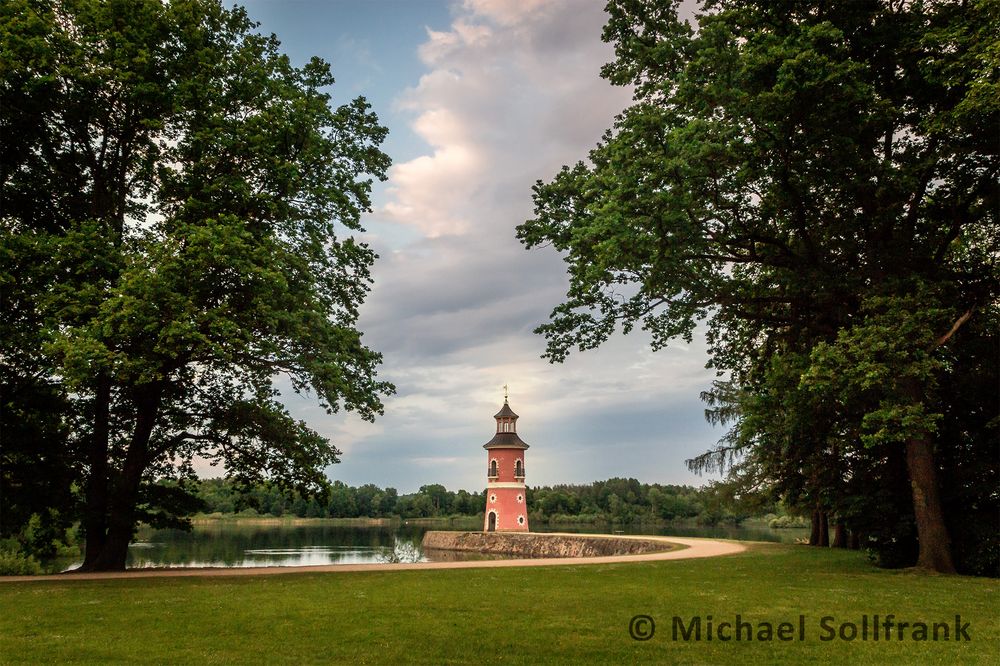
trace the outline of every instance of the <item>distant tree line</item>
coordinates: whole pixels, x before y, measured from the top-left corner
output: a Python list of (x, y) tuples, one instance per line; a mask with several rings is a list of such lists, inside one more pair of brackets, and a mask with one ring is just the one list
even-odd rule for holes
[[(749, 517), (783, 513), (777, 504), (751, 504), (736, 501), (724, 484), (712, 484), (699, 488), (681, 485), (644, 484), (634, 479), (614, 478), (589, 484), (556, 485), (528, 488), (526, 494), (531, 519), (536, 522), (634, 523), (685, 520), (692, 520), (705, 525), (738, 524)], [(265, 515), (279, 517), (291, 516), (306, 518), (393, 518), (411, 519), (483, 515), (486, 503), (485, 492), (451, 491), (441, 484), (424, 485), (415, 493), (401, 495), (392, 487), (382, 488), (370, 483), (356, 487), (335, 480), (323, 493), (307, 495), (269, 483), (241, 486), (230, 480), (210, 479), (197, 482), (196, 496), (203, 502), (203, 513)]]

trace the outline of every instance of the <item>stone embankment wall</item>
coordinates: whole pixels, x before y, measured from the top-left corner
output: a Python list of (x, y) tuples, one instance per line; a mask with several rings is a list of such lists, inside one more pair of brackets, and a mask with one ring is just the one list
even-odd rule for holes
[(632, 538), (534, 533), (429, 531), (423, 536), (422, 547), (426, 549), (465, 551), (530, 558), (592, 557), (637, 554), (668, 551), (672, 546), (662, 541)]

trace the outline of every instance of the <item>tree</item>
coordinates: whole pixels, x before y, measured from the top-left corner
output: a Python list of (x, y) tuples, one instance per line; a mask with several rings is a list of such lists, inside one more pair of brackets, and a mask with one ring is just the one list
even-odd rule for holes
[(373, 484), (364, 484), (354, 491), (358, 515), (364, 517), (375, 517), (378, 513), (377, 498), (380, 492), (379, 488)]
[[(566, 253), (570, 283), (567, 299), (538, 330), (547, 337), (549, 360), (562, 361), (573, 347), (586, 350), (602, 344), (620, 325), (626, 333), (638, 324), (651, 333), (654, 349), (676, 338), (690, 339), (698, 322), (706, 319), (711, 363), (744, 396), (765, 391), (770, 362), (786, 353), (807, 357), (810, 365), (799, 376), (807, 383), (848, 358), (901, 379), (888, 385), (813, 386), (832, 400), (848, 399), (837, 410), (842, 416), (861, 410), (858, 422), (835, 418), (802, 453), (812, 454), (847, 432), (865, 430), (855, 449), (889, 441), (904, 449), (919, 540), (919, 566), (942, 571), (953, 570), (949, 533), (941, 502), (935, 449), (956, 444), (936, 440), (936, 387), (956, 368), (945, 361), (971, 319), (994, 319), (1000, 292), (998, 202), (1000, 159), (994, 129), (1000, 122), (996, 73), (999, 16), (994, 2), (923, 2), (777, 3), (720, 0), (706, 3), (695, 32), (677, 17), (677, 3), (652, 0), (611, 0), (604, 40), (615, 44), (616, 59), (601, 71), (613, 84), (634, 86), (635, 100), (590, 154), (590, 165), (581, 162), (534, 188), (535, 216), (517, 229), (526, 247), (549, 244)], [(883, 344), (901, 351), (886, 365), (880, 356)], [(916, 311), (901, 307), (914, 294)], [(889, 311), (899, 315), (884, 326)]]
[(399, 497), (396, 489), (391, 487), (387, 487), (381, 496), (378, 509), (380, 517), (381, 516), (389, 517), (396, 513), (396, 506)]
[(422, 485), (419, 490), (419, 494), (428, 498), (433, 508), (433, 515), (448, 515), (451, 511), (451, 506), (453, 497), (453, 493), (449, 492), (443, 485), (439, 484)]
[[(0, 361), (0, 485), (0, 540), (12, 537), (17, 538), (27, 552), (44, 557), (52, 554), (52, 541), (71, 523), (77, 503), (71, 490), (76, 477), (68, 451), (68, 428), (60, 416), (68, 398), (59, 386), (40, 373), (36, 354), (19, 358), (17, 367), (12, 363)], [(33, 328), (12, 308), (8, 310), (8, 294), (17, 289), (19, 285), (3, 284), (0, 288), (0, 310), (9, 313), (0, 323), (4, 341), (19, 338), (25, 343), (20, 348), (30, 351)], [(41, 529), (33, 532), (47, 535), (40, 543), (27, 543), (26, 530), (35, 515)], [(34, 257), (29, 252), (8, 259), (31, 262)]]
[(333, 483), (331, 488), (327, 511), (330, 517), (358, 517), (358, 512), (354, 490), (349, 486), (338, 480)]
[[(2, 170), (3, 282), (24, 283), (24, 267), (6, 260), (13, 246), (34, 243), (50, 252), (44, 265), (31, 267), (30, 289), (15, 293), (15, 310), (35, 322), (34, 340), (5, 339), (1, 361), (16, 372), (39, 374), (67, 403), (57, 403), (84, 490), (85, 570), (122, 569), (137, 520), (177, 524), (190, 508), (178, 493), (163, 493), (156, 479), (191, 477), (196, 456), (224, 466), (228, 474), (244, 484), (266, 478), (307, 491), (324, 487), (323, 467), (337, 461), (337, 448), (292, 416), (280, 404), (274, 380), (281, 375), (296, 392), (313, 391), (326, 410), (350, 409), (371, 421), (392, 386), (375, 378), (380, 356), (363, 345), (356, 325), (358, 308), (369, 288), (373, 251), (350, 235), (361, 230), (360, 215), (370, 209), (370, 175), (383, 179), (390, 160), (378, 148), (386, 133), (362, 97), (333, 110), (324, 89), (334, 82), (327, 65), (316, 58), (300, 68), (292, 66), (274, 37), (260, 36), (242, 9), (225, 10), (214, 0), (51, 0), (13, 0), (0, 9)], [(39, 350), (32, 369), (21, 366), (25, 344)]]

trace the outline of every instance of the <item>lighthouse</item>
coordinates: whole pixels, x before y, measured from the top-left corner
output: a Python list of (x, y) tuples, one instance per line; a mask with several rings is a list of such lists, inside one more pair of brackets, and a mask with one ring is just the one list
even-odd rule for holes
[(519, 438), (516, 429), (517, 415), (509, 405), (505, 386), (504, 405), (494, 417), (496, 421), (496, 432), (493, 438), (483, 446), (487, 453), (487, 467), (486, 511), (484, 521), (484, 531), (528, 532), (528, 515), (526, 499), (525, 470), (525, 452), (529, 445)]

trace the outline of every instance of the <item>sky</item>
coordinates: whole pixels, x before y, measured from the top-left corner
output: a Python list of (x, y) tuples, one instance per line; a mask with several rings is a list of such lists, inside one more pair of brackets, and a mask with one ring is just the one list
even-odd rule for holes
[(632, 99), (630, 90), (614, 87), (599, 77), (600, 66), (613, 58), (612, 48), (599, 39), (606, 18), (602, 0), (252, 0), (242, 3), (264, 33), (275, 33), (296, 65), (317, 55), (330, 63), (337, 82), (330, 92), (336, 105), (363, 94), (391, 133), (382, 148), (394, 159), (387, 183), (375, 183), (374, 211), (365, 218), (363, 239), (381, 256), (373, 269), (374, 286), (358, 322), (366, 344), (384, 355), (380, 378), (393, 382), (398, 392), (384, 401), (386, 413), (371, 424), (350, 413), (325, 414), (312, 396), (288, 396), (286, 406), (343, 452), (340, 463), (328, 469), (329, 476), (354, 486), (369, 483), (413, 493), (422, 485), (440, 483), (451, 489), (481, 490), (485, 486), (486, 454), (482, 446), (496, 431), (493, 416), (503, 404), (503, 385), (509, 385), (511, 407), (519, 414), (518, 433), (531, 446), (526, 457), (527, 482), (532, 486), (632, 477), (648, 483), (701, 484), (708, 480), (688, 472), (684, 461), (712, 447), (724, 432), (707, 424), (699, 395), (714, 380), (702, 338), (652, 353), (642, 332), (616, 336), (599, 350), (572, 354), (565, 363), (552, 365), (542, 358), (544, 339), (532, 332), (564, 297), (568, 283), (562, 258), (552, 249), (525, 250), (515, 238), (515, 227), (532, 216), (531, 184), (552, 178), (562, 165), (582, 160)]

